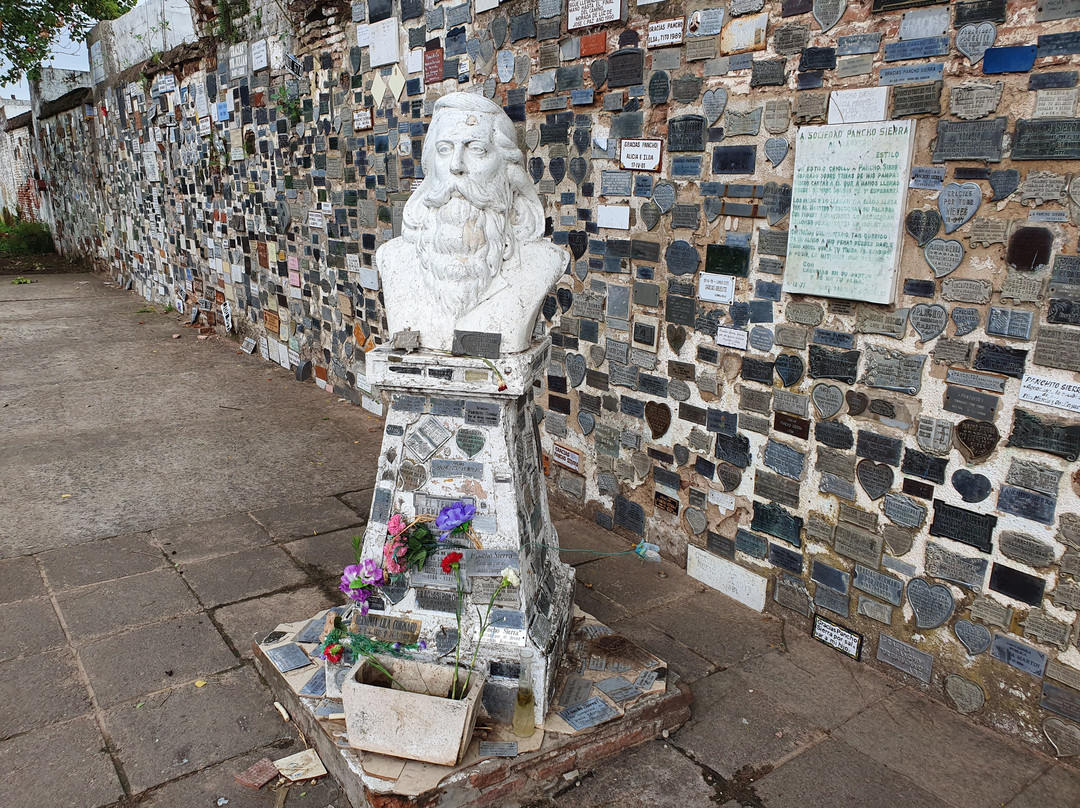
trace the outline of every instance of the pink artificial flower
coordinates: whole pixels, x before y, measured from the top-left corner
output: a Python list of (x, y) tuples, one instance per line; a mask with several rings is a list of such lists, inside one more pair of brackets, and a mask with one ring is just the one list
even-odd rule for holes
[(404, 531), (406, 527), (405, 521), (401, 514), (397, 513), (392, 516), (388, 523), (388, 533), (392, 536), (396, 537)]
[(385, 570), (391, 574), (400, 574), (406, 572), (405, 556), (407, 552), (407, 544), (399, 537), (385, 544), (383, 550)]

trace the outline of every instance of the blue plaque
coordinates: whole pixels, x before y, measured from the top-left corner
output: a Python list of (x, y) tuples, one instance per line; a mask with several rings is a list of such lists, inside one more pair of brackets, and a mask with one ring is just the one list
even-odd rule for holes
[(651, 198), (652, 192), (653, 178), (650, 174), (639, 173), (634, 177), (633, 194), (634, 197), (647, 198)]
[(989, 48), (985, 52), (983, 60), (983, 73), (987, 75), (1018, 72), (1027, 72), (1031, 70), (1035, 62), (1037, 48), (1033, 46), (1006, 46)]
[(679, 178), (696, 178), (701, 176), (701, 166), (702, 158), (699, 156), (684, 156), (681, 155), (672, 157), (672, 176)]
[(590, 105), (594, 103), (594, 90), (590, 88), (571, 90), (570, 99), (572, 105)]
[(1029, 674), (1039, 677), (1043, 676), (1048, 659), (1046, 654), (1037, 649), (1000, 634), (995, 634), (990, 650), (991, 656)]
[(768, 543), (764, 538), (745, 529), (739, 528), (736, 533), (735, 546), (736, 550), (747, 554), (754, 558), (763, 559), (766, 557), (768, 550)]

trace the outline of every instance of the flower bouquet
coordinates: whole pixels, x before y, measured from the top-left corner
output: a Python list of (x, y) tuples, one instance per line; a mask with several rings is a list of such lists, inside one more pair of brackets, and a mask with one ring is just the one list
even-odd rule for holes
[(387, 530), (389, 538), (384, 545), (383, 552), (384, 569), (391, 577), (396, 578), (411, 569), (420, 570), (428, 557), (442, 547), (470, 546), (459, 543), (467, 539), (472, 546), (479, 548), (480, 544), (472, 530), (471, 524), (475, 514), (475, 507), (468, 503), (460, 501), (443, 507), (438, 516), (420, 515), (408, 523), (400, 513), (394, 514), (388, 522)]

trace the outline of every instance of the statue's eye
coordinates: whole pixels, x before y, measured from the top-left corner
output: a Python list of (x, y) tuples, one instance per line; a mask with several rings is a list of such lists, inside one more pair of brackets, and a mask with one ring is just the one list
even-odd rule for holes
[(446, 155), (452, 153), (453, 149), (453, 145), (448, 142), (443, 141), (438, 143), (436, 148), (439, 154)]
[(488, 152), (487, 148), (481, 144), (477, 143), (472, 143), (469, 147), (471, 153), (477, 156), (485, 156)]

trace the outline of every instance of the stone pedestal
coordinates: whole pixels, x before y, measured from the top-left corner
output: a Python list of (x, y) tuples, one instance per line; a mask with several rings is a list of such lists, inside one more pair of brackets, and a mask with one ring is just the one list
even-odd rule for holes
[[(399, 512), (409, 521), (418, 514), (437, 515), (443, 506), (462, 499), (476, 506), (473, 528), (482, 548), (464, 550), (462, 571), (467, 591), (462, 610), (461, 663), (471, 660), (479, 630), (478, 610), (485, 612), (505, 566), (519, 569), (521, 588), (502, 591), (492, 612), (493, 622), (481, 644), (477, 664), (490, 675), (483, 697), (484, 708), (498, 720), (509, 720), (513, 710), (520, 650), (526, 646), (534, 651), (535, 717), (539, 725), (547, 712), (556, 669), (565, 647), (572, 604), (574, 570), (559, 560), (557, 534), (551, 525), (534, 414), (533, 385), (546, 366), (551, 342), (544, 340), (523, 352), (491, 360), (426, 352), (402, 353), (383, 346), (368, 354), (368, 380), (390, 395), (371, 513), (363, 543), (364, 555), (382, 562), (388, 519)], [(420, 571), (410, 571), (404, 583), (386, 589), (367, 617), (365, 630), (388, 640), (405, 640), (411, 632), (427, 642), (430, 654), (452, 662), (456, 628), (457, 582), (439, 569), (443, 553), (435, 553)]]

